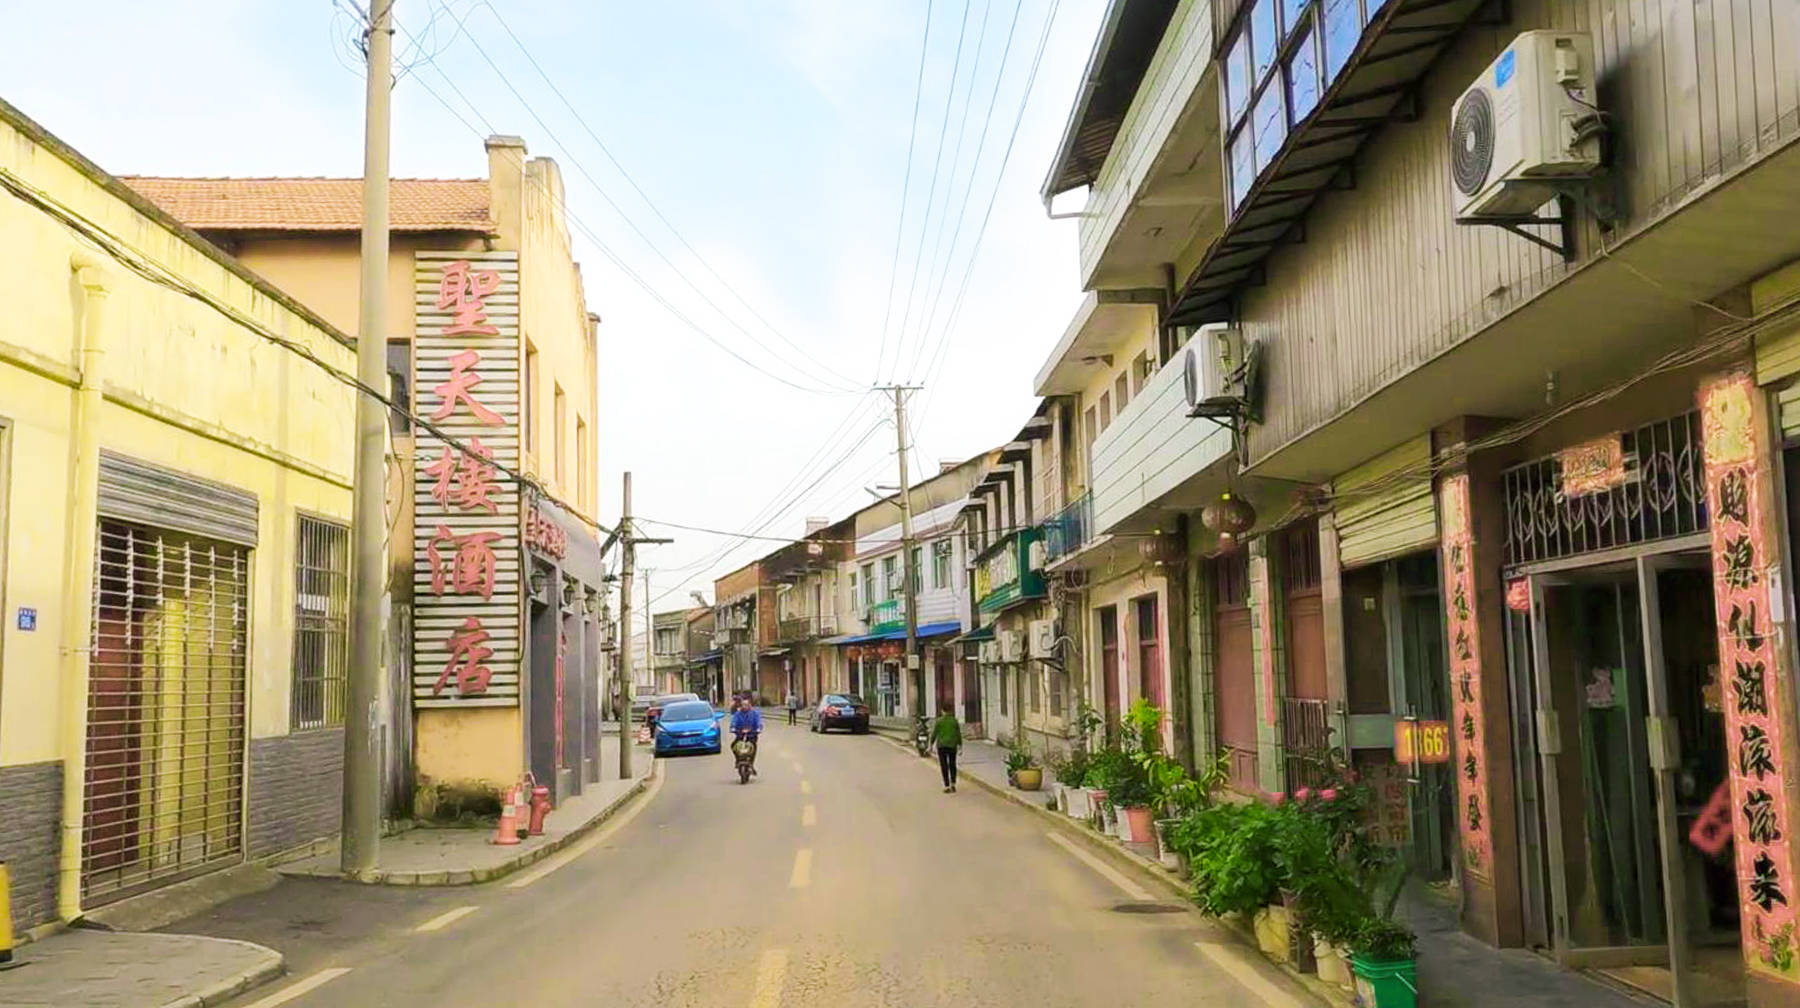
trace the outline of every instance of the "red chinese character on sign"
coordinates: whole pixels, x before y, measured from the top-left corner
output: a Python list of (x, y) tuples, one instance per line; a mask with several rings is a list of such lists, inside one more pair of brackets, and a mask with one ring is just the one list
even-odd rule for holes
[(451, 415), (459, 402), (465, 403), (478, 421), (487, 426), (501, 425), (504, 421), (500, 415), (477, 401), (471, 394), (473, 388), (483, 381), (482, 376), (472, 369), (480, 362), (480, 356), (475, 350), (465, 350), (449, 358), (451, 373), (448, 379), (432, 390), (442, 401), (430, 419), (441, 422)]
[(464, 619), (460, 629), (452, 633), (448, 640), (450, 656), (434, 685), (432, 692), (434, 696), (439, 695), (446, 684), (454, 679), (460, 696), (485, 694), (492, 672), (485, 663), (495, 652), (485, 644), (491, 638), (478, 618), (470, 616)]
[(438, 460), (425, 468), (424, 472), (435, 479), (431, 495), (439, 504), (448, 507), (453, 505), (463, 510), (484, 509), (491, 513), (497, 513), (497, 507), (490, 496), (499, 489), (495, 478), (496, 468), (492, 461), (492, 451), (477, 438), (471, 438), (469, 451), (461, 454), (460, 466), (450, 446), (444, 446)]
[[(492, 543), (501, 538), (500, 533), (489, 531), (457, 535), (447, 526), (440, 524), (427, 545), (427, 555), (432, 574), (432, 590), (435, 595), (443, 596), (447, 580), (452, 594), (478, 594), (484, 599), (491, 599), (495, 580), (496, 558)], [(451, 550), (448, 557), (438, 548), (441, 542)]]
[(454, 311), (453, 320), (442, 330), (445, 336), (467, 333), (485, 335), (498, 335), (498, 328), (484, 324), (487, 318), (483, 299), (497, 290), (502, 282), (498, 271), (474, 270), (467, 260), (459, 260), (444, 266), (436, 305), (439, 311)]

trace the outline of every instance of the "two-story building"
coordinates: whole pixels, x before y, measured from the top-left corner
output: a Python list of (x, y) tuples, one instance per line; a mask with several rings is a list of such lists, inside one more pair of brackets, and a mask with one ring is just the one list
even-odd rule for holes
[(659, 692), (668, 693), (681, 692), (687, 689), (685, 684), (688, 659), (688, 629), (692, 609), (683, 608), (653, 614), (650, 662), (655, 687)]
[[(388, 355), (393, 395), (437, 428), (473, 447), (465, 454), (398, 411), (391, 417), (392, 478), (390, 703), (385, 705), (388, 807), (397, 814), (412, 814), (415, 783), (426, 815), (439, 788), (492, 792), (529, 771), (561, 797), (598, 778), (601, 550), (597, 534), (597, 318), (587, 310), (580, 271), (572, 256), (559, 168), (549, 158), (529, 157), (522, 139), (497, 135), (486, 140), (486, 178), (391, 180)], [(131, 177), (131, 187), (344, 330), (356, 326), (362, 191), (360, 179)]]
[(715, 609), (696, 593), (696, 606), (688, 610), (685, 634), (686, 663), (687, 667), (684, 689), (716, 704), (723, 704), (721, 653), (715, 642)]
[(783, 673), (776, 691), (769, 698), (779, 701), (791, 692), (809, 706), (830, 689), (842, 687), (835, 676), (838, 654), (830, 639), (839, 635), (842, 565), (851, 554), (855, 526), (852, 518), (833, 523), (829, 518), (808, 518), (804, 537), (768, 555), (762, 562), (776, 586), (774, 594), (776, 614), (775, 652)]
[[(1154, 289), (1158, 371), (1180, 365), (1181, 407), (1149, 427), (1144, 452), (1193, 439), (1170, 483), (1129, 465), (1154, 512), (1185, 520), (1191, 678), (1217, 744), (1232, 751), (1239, 787), (1276, 792), (1306, 780), (1294, 753), (1325, 735), (1366, 773), (1404, 783), (1397, 835), (1421, 874), (1453, 880), (1467, 931), (1495, 945), (1531, 945), (1677, 1004), (1793, 1004), (1800, 984), (1794, 905), (1795, 730), (1788, 462), (1796, 353), (1796, 233), (1782, 222), (1800, 191), (1800, 96), (1792, 10), (1656, 2), (1635, 16), (1569, 2), (1258, 0), (1165, 3), (1116, 1), (1045, 195), (1089, 186), (1081, 228), (1085, 285)], [(1120, 281), (1109, 256), (1136, 249), (1159, 267)], [(1100, 518), (1102, 433), (1093, 446), (1095, 527)]]
[(9, 813), (0, 853), (11, 875), (11, 922), (20, 931), (78, 919), (106, 904), (210, 871), (331, 838), (339, 826), (348, 627), (354, 393), (342, 379), (355, 371), (354, 350), (346, 333), (0, 101), (0, 264), (4, 264), (8, 326), (0, 338), (0, 656), (0, 806)]

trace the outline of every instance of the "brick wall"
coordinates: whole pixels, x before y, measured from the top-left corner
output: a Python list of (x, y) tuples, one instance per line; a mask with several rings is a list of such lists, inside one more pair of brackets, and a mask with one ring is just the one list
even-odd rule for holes
[(11, 912), (15, 933), (56, 919), (61, 773), (61, 761), (53, 761), (0, 768), (0, 808), (6, 811), (0, 818), (0, 859), (7, 863), (11, 882)]
[(249, 856), (254, 858), (271, 855), (338, 832), (340, 822), (343, 734), (340, 728), (252, 740), (250, 751), (249, 804)]

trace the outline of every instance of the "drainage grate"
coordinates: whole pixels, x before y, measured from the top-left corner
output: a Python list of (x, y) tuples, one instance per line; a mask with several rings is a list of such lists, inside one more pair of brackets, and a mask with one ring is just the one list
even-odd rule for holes
[(1116, 905), (1112, 908), (1114, 912), (1129, 914), (1164, 914), (1183, 913), (1187, 908), (1180, 904), (1145, 902), (1133, 902)]

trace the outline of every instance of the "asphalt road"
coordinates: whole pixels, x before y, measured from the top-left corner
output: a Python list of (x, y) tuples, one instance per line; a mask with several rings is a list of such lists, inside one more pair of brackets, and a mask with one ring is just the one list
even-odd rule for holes
[(1134, 901), (1120, 881), (1048, 835), (1042, 818), (967, 784), (955, 796), (942, 793), (935, 767), (878, 737), (818, 736), (779, 726), (765, 735), (758, 779), (739, 786), (728, 755), (667, 760), (655, 789), (601, 831), (515, 877), (485, 886), (434, 890), (361, 887), (321, 880), (292, 880), (171, 928), (253, 940), (285, 952), (290, 976), (233, 1001), (233, 1008), (345, 1005), (391, 1008), (512, 1005), (557, 1006), (981, 1006), (1302, 1005), (1269, 986), (1268, 970), (1194, 914), (1121, 912)]

